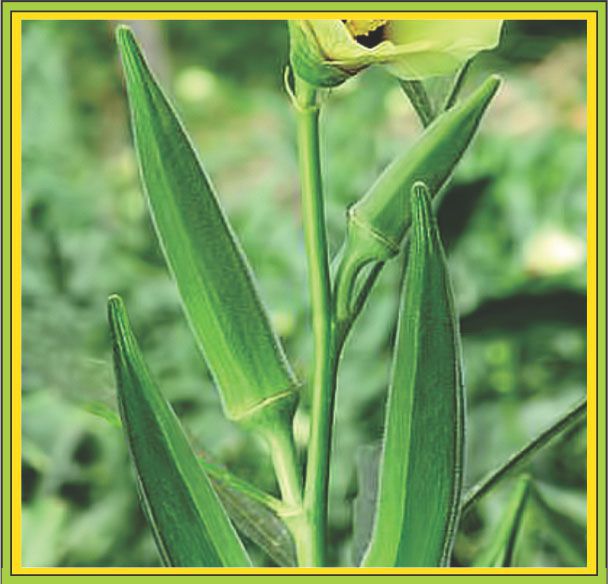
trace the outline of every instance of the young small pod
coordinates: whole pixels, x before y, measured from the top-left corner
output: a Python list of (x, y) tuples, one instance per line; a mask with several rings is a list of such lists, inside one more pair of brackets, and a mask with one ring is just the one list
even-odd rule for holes
[(372, 537), (363, 561), (363, 566), (382, 567), (439, 567), (448, 563), (458, 522), (463, 475), (464, 439), (464, 391), (459, 330), (447, 266), (428, 191), (423, 183), (415, 183), (411, 198), (413, 225), (406, 275), (403, 283), (397, 337), (395, 342), (392, 373), (387, 402), (385, 430), (380, 466), (378, 498)]
[(410, 203), (409, 197), (415, 182), (422, 181), (434, 196), (443, 187), (472, 140), (484, 113), (500, 85), (499, 77), (491, 76), (461, 104), (450, 109), (437, 117), (425, 130), (413, 147), (395, 159), (383, 172), (362, 199), (349, 208), (347, 218), (347, 235), (336, 282), (337, 314), (339, 320), (348, 315), (355, 280), (362, 267), (372, 261), (383, 262), (397, 254), (411, 222)]
[(177, 115), (150, 70), (131, 31), (124, 26), (117, 29), (117, 39), (122, 60), (131, 113), (131, 121), (141, 177), (156, 232), (169, 267), (178, 288), (189, 323), (219, 390), (227, 417), (249, 424), (268, 426), (291, 415), (296, 399), (297, 382), (258, 294), (251, 270), (239, 243), (224, 215), (213, 188)]

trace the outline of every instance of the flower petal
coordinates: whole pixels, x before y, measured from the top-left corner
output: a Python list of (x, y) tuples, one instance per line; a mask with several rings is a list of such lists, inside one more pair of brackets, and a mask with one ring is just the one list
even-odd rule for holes
[(452, 73), (478, 52), (495, 47), (498, 44), (502, 25), (502, 20), (422, 21), (388, 21), (386, 38), (394, 44), (401, 55), (387, 64), (392, 73), (404, 79), (418, 79)]
[[(353, 21), (349, 21), (348, 26), (341, 20), (323, 19), (319, 20), (297, 20), (289, 21), (291, 43), (290, 58), (295, 73), (314, 86), (332, 87), (338, 85), (351, 76), (372, 64), (384, 64), (393, 74), (404, 79), (420, 79), (453, 73), (469, 59), (481, 50), (492, 48), (498, 44), (502, 20), (388, 21), (383, 26), (384, 39), (374, 47), (368, 48), (358, 42), (350, 31), (354, 26)], [(370, 28), (370, 21), (361, 21), (365, 27)]]

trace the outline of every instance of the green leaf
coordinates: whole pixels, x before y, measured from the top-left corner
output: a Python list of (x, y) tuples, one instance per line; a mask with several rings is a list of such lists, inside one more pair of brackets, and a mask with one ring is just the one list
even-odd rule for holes
[(586, 521), (578, 519), (575, 514), (567, 513), (568, 507), (565, 503), (563, 494), (557, 489), (549, 489), (535, 482), (531, 495), (536, 508), (540, 511), (540, 522), (543, 536), (559, 551), (559, 555), (571, 566), (586, 566), (587, 536)]
[(497, 531), (492, 540), (474, 562), (475, 567), (510, 567), (514, 565), (514, 558), (517, 542), (521, 532), (524, 514), (530, 491), (530, 477), (524, 474), (519, 480), (512, 494), (504, 514), (500, 519)]
[(28, 545), (24, 549), (22, 560), (25, 567), (32, 568), (62, 565), (66, 560), (65, 540), (58, 534), (65, 534), (67, 520), (70, 516), (70, 505), (65, 499), (54, 495), (48, 495), (43, 497), (37, 497), (29, 504), (24, 506), (22, 510), (22, 517), (23, 527), (28, 536)]
[(191, 327), (219, 389), (227, 417), (236, 420), (253, 421), (266, 413), (286, 410), (291, 414), (295, 401), (296, 380), (256, 290), (251, 271), (243, 252), (223, 213), (212, 186), (177, 115), (150, 71), (130, 30), (121, 26), (116, 33), (123, 64), (131, 112), (131, 120), (141, 175), (157, 235), (178, 288)]
[(413, 228), (406, 275), (403, 284), (397, 338), (395, 345), (392, 377), (388, 397), (384, 440), (380, 472), (378, 502), (372, 539), (363, 562), (365, 566), (403, 566), (428, 567), (448, 565), (458, 519), (462, 485), (464, 445), (464, 390), (462, 376), (460, 340), (451, 287), (444, 254), (427, 189), (423, 183), (416, 183), (412, 190), (412, 208)]
[(286, 511), (286, 505), (279, 499), (244, 480), (239, 478), (223, 467), (210, 461), (203, 456), (199, 462), (205, 472), (215, 484), (225, 486), (254, 500), (267, 507), (277, 513), (282, 513)]
[(120, 413), (136, 475), (138, 490), (156, 542), (165, 564), (171, 566), (233, 567), (250, 565), (250, 561), (208, 478), (202, 470), (176, 415), (153, 381), (130, 326), (122, 300), (117, 295), (109, 299), (108, 313), (113, 342), (114, 363), (118, 389), (118, 400)]
[(219, 480), (212, 480), (215, 488), (230, 517), (236, 526), (237, 530), (262, 549), (279, 567), (292, 567), (297, 565), (295, 546), (291, 535), (284, 521), (267, 507), (243, 493), (226, 485)]
[(381, 449), (381, 443), (362, 446), (357, 453), (357, 477), (358, 491), (353, 504), (353, 528), (352, 557), (353, 565), (360, 565), (371, 538), (373, 530), (374, 516), (378, 495), (378, 471), (380, 463)]
[(296, 560), (294, 543), (290, 533), (285, 523), (280, 516), (289, 510), (284, 503), (273, 496), (232, 474), (225, 468), (208, 460), (206, 455), (199, 459), (199, 463), (208, 475), (216, 491), (238, 531), (247, 537), (257, 545), (279, 566), (296, 566)]

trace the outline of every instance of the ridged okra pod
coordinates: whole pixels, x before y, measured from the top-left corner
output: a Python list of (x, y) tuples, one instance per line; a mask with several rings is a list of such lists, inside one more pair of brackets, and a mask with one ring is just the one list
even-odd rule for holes
[(122, 421), (136, 475), (136, 481), (142, 505), (164, 564), (168, 566), (234, 567), (251, 565), (247, 554), (206, 474), (200, 464), (175, 413), (153, 380), (130, 325), (123, 302), (118, 296), (112, 296), (108, 303), (108, 315), (113, 344), (114, 366), (118, 389), (118, 402)]
[(210, 181), (176, 113), (151, 72), (130, 30), (121, 26), (117, 32), (129, 99), (132, 126), (141, 177), (157, 235), (181, 297), (190, 325), (220, 392), (225, 412), (230, 419), (253, 423), (268, 426), (268, 416), (291, 414), (295, 401), (296, 380), (260, 299), (246, 258), (222, 210)]
[(444, 566), (448, 563), (458, 522), (463, 476), (464, 438), (464, 391), (459, 330), (447, 266), (428, 192), (421, 182), (413, 187), (412, 201), (413, 227), (406, 274), (403, 283), (397, 337), (395, 343), (393, 368), (387, 403), (385, 431), (380, 467), (378, 499), (372, 538), (363, 561), (364, 566), (391, 567), (423, 567)]
[(413, 147), (395, 159), (382, 173), (363, 198), (349, 208), (347, 218), (347, 234), (336, 282), (337, 311), (338, 321), (348, 316), (355, 280), (362, 267), (371, 262), (383, 262), (397, 254), (411, 222), (410, 203), (410, 194), (415, 181), (423, 181), (434, 196), (442, 188), (469, 145), (478, 127), (484, 113), (500, 84), (498, 76), (491, 76), (461, 104), (450, 109), (439, 116), (429, 125)]

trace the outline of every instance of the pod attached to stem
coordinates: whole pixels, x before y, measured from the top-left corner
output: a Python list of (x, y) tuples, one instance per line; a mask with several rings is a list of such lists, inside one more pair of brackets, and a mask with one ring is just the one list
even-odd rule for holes
[(336, 278), (336, 314), (338, 322), (346, 320), (352, 311), (355, 283), (362, 268), (372, 262), (384, 262), (398, 253), (411, 222), (410, 203), (410, 194), (415, 181), (422, 181), (434, 196), (443, 187), (472, 140), (484, 113), (500, 84), (498, 76), (491, 76), (460, 105), (456, 106), (440, 115), (428, 126), (416, 144), (409, 150), (394, 160), (384, 171), (363, 198), (349, 208), (347, 218), (347, 236)]
[(297, 381), (288, 363), (278, 338), (272, 329), (265, 309), (258, 294), (251, 270), (242, 249), (223, 212), (214, 190), (178, 117), (150, 70), (130, 29), (123, 26), (117, 29), (117, 40), (121, 55), (129, 100), (133, 133), (141, 177), (157, 235), (176, 284), (191, 328), (219, 390), (227, 418), (257, 427), (274, 435), (276, 425), (289, 427), (296, 400)]
[(411, 201), (413, 222), (406, 276), (403, 283), (397, 338), (395, 343), (393, 367), (387, 403), (385, 430), (379, 476), (379, 489), (372, 537), (363, 560), (363, 566), (380, 567), (440, 567), (448, 563), (458, 522), (463, 476), (464, 438), (464, 388), (462, 374), (460, 336), (449, 275), (441, 242), (426, 185), (414, 183)]

